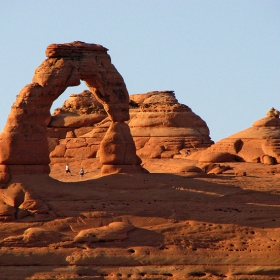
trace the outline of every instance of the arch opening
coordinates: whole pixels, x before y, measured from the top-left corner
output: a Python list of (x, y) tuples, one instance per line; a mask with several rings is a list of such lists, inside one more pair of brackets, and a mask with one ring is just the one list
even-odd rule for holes
[(70, 95), (85, 91), (85, 90), (89, 90), (85, 83), (81, 82), (82, 83), (78, 86), (70, 87), (66, 88), (66, 90), (56, 99), (54, 101), (51, 106), (50, 113), (52, 116), (56, 109), (61, 108), (64, 102), (68, 99)]
[(136, 148), (128, 126), (125, 122), (129, 119), (129, 96), (122, 77), (111, 62), (110, 57), (107, 53), (107, 49), (100, 45), (77, 42), (62, 44), (53, 44), (48, 46), (46, 52), (47, 59), (36, 69), (31, 83), (25, 86), (17, 96), (0, 137), (0, 165), (7, 165), (12, 173), (19, 173), (27, 170), (29, 166), (36, 173), (49, 173), (49, 153), (47, 137), (47, 127), (51, 117), (50, 111), (53, 103), (68, 87), (78, 86), (83, 81), (95, 97), (103, 106), (112, 122), (104, 138), (100, 144), (100, 160), (103, 165), (107, 165), (104, 169), (104, 173), (115, 173), (120, 169), (113, 166), (120, 166), (139, 165), (139, 161), (136, 155)]

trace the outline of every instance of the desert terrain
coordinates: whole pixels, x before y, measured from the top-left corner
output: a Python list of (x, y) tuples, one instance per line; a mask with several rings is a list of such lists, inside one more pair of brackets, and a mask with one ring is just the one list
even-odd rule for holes
[[(65, 44), (51, 44), (46, 51), (47, 58), (36, 70), (31, 83), (25, 86), (17, 96), (0, 137), (0, 280), (67, 279), (156, 279), (160, 280), (173, 279), (280, 279), (280, 126), (279, 111), (273, 108), (267, 112), (265, 117), (254, 122), (251, 127), (214, 143), (211, 139), (208, 125), (186, 105), (178, 102), (173, 91), (156, 91), (140, 94), (128, 95), (124, 81), (112, 64), (104, 46), (77, 41)], [(67, 87), (79, 85), (82, 79), (90, 89), (79, 94), (71, 94), (61, 107), (50, 113), (51, 104)], [(66, 164), (70, 167), (71, 173), (66, 173)], [(79, 173), (82, 166), (85, 172), (82, 177)]]
[[(276, 279), (280, 278), (279, 252), (280, 248), (279, 237), (280, 225), (279, 206), (280, 208), (279, 187), (280, 167), (249, 163), (230, 163), (232, 169), (219, 175), (210, 175), (188, 172), (184, 174), (173, 172), (191, 163), (183, 159), (159, 159), (145, 161), (143, 165), (150, 173), (99, 175), (100, 167), (95, 161), (84, 163), (86, 173), (82, 179), (78, 174), (80, 163), (71, 162), (72, 176), (67, 175), (62, 164), (53, 164), (50, 175), (20, 175), (12, 180), (19, 182), (28, 190), (35, 192), (53, 212), (53, 217), (27, 217), (18, 221), (1, 223), (1, 279)], [(93, 228), (101, 228), (115, 222), (132, 225), (129, 231), (113, 232), (111, 237), (105, 233), (100, 234), (100, 238), (86, 239), (75, 242), (75, 236), (84, 229)], [(33, 236), (25, 240), (19, 238), (30, 228), (44, 229), (40, 231), (34, 231)], [(234, 175), (245, 172), (246, 176)]]

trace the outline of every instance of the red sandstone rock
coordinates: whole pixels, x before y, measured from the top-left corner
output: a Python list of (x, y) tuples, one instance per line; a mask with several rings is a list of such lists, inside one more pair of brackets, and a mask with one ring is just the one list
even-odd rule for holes
[(40, 227), (31, 227), (27, 229), (26, 229), (22, 235), (12, 236), (10, 236), (4, 239), (2, 243), (9, 246), (14, 245), (16, 244), (17, 246), (21, 245), (22, 246), (26, 245), (29, 246), (35, 246), (33, 247), (40, 246), (45, 246), (52, 243), (57, 243), (57, 242), (69, 240), (70, 238), (58, 232), (48, 229)]
[(2, 201), (0, 201), (0, 221), (11, 221), (15, 220), (15, 216), (16, 210), (14, 207), (7, 204)]
[(223, 162), (229, 162), (236, 161), (236, 156), (233, 154), (226, 152), (207, 152), (209, 153), (203, 152), (201, 156), (199, 157), (199, 161), (204, 162), (214, 162), (218, 163)]
[[(185, 105), (178, 103), (177, 99), (172, 91), (161, 91), (157, 92), (151, 92), (144, 94), (136, 94), (130, 96), (130, 112), (131, 120), (127, 122), (136, 145), (137, 153), (141, 158), (171, 158), (177, 155), (185, 156), (186, 151), (198, 150), (207, 148), (213, 143), (210, 138), (209, 134), (209, 130), (205, 122)], [(88, 158), (95, 156), (92, 151), (98, 156), (106, 158), (107, 163), (113, 164), (112, 158), (121, 164), (124, 159), (118, 159), (109, 150), (124, 147), (123, 139), (119, 138), (118, 145), (112, 146), (108, 149), (104, 145), (98, 153), (100, 141), (105, 144), (105, 140), (102, 140), (107, 131), (106, 144), (115, 135), (116, 131), (112, 132), (109, 128), (113, 123), (107, 118), (98, 123), (94, 124), (91, 131), (84, 134), (80, 134), (77, 139), (71, 139), (67, 138), (66, 152), (58, 152), (65, 150), (65, 144), (62, 138), (56, 150), (51, 154), (51, 158), (60, 155), (65, 158)], [(72, 108), (76, 108), (75, 102), (79, 95), (72, 96), (65, 102), (61, 109), (57, 109), (55, 115), (51, 117), (54, 120), (60, 117), (65, 119), (61, 122), (67, 123), (66, 104), (71, 104), (67, 107), (71, 108), (71, 113), (76, 115), (77, 118), (82, 115), (81, 111), (84, 112), (90, 111), (89, 117), (93, 112), (97, 112), (99, 108), (95, 107), (85, 100), (88, 97), (93, 98), (84, 91), (81, 95), (84, 101), (82, 105), (76, 111)], [(69, 144), (75, 141), (83, 142), (83, 151), (77, 146)], [(57, 135), (63, 135), (57, 127)], [(113, 171), (113, 169), (108, 167), (105, 169)], [(103, 156), (105, 150), (108, 156)], [(77, 129), (71, 130), (76, 134)], [(82, 126), (87, 127), (86, 122)], [(49, 126), (51, 130), (52, 121)], [(128, 152), (129, 147), (126, 154), (132, 154)], [(133, 152), (134, 154), (134, 148), (132, 143)], [(87, 106), (91, 106), (88, 110)], [(103, 115), (102, 111), (99, 112)], [(132, 141), (131, 139), (126, 141)]]
[[(280, 163), (280, 119), (276, 117), (271, 116), (260, 119), (254, 122), (252, 127), (239, 132), (219, 141), (204, 151), (199, 154), (195, 154), (188, 157), (194, 159), (199, 159), (199, 161), (210, 162), (224, 162), (226, 161), (231, 162), (235, 161), (256, 162), (261, 162), (267, 164), (271, 164)], [(220, 160), (222, 155), (223, 160)]]
[(276, 164), (275, 158), (271, 156), (267, 155), (263, 155), (260, 160), (261, 162), (261, 163), (265, 164), (272, 165)]
[(32, 213), (35, 214), (48, 214), (49, 210), (49, 207), (34, 193), (30, 191), (25, 191), (24, 201), (18, 206), (20, 209), (27, 210)]
[(108, 116), (104, 109), (102, 103), (98, 102), (94, 95), (90, 91), (86, 90), (79, 94), (71, 94), (68, 100), (65, 101), (61, 108), (56, 109), (52, 115), (50, 123), (48, 125), (49, 130), (57, 128), (76, 128), (92, 126), (97, 123), (98, 123)]
[[(93, 278), (154, 279), (221, 278), (250, 279), (279, 278), (279, 208), (280, 202), (278, 189), (280, 169), (278, 165), (269, 166), (276, 157), (270, 153), (278, 154), (279, 127), (277, 119), (263, 119), (254, 123), (253, 128), (236, 134), (222, 141), (215, 147), (212, 160), (225, 156), (253, 160), (257, 159), (264, 164), (237, 162), (231, 163), (233, 171), (225, 176), (203, 176), (190, 158), (192, 153), (184, 159), (146, 159), (146, 163), (150, 163), (151, 174), (117, 175), (98, 177), (97, 166), (85, 160), (92, 171), (87, 181), (80, 181), (79, 176), (65, 177), (64, 169), (52, 171), (51, 176), (57, 175), (55, 180), (47, 176), (32, 173), (46, 173), (45, 165), (9, 165), (12, 174), (21, 174), (13, 177), (13, 181), (19, 182), (40, 194), (40, 199), (31, 192), (25, 192), (23, 207), (27, 209), (16, 208), (22, 200), (21, 185), (12, 185), (1, 191), (9, 205), (0, 200), (1, 252), (1, 275), (6, 279), (72, 279)], [(66, 147), (69, 140), (69, 150), (85, 148), (82, 143), (98, 143), (97, 139), (106, 132), (109, 125), (102, 124), (95, 128), (90, 141), (90, 137), (72, 131), (67, 139), (52, 139)], [(67, 44), (63, 50), (55, 47), (49, 49), (49, 56), (59, 57), (73, 51), (77, 57), (83, 47), (71, 49)], [(213, 163), (200, 163), (208, 174), (220, 174), (228, 167)], [(133, 165), (103, 165), (104, 170), (138, 167)], [(146, 141), (160, 134), (157, 130), (155, 136), (147, 136), (140, 138), (138, 143), (145, 145)], [(159, 156), (163, 157), (173, 151), (162, 146)], [(38, 221), (48, 216), (46, 210), (53, 213), (53, 220)], [(12, 220), (24, 218), (30, 214), (29, 209), (34, 217), (19, 222)], [(186, 178), (187, 174), (193, 172), (196, 178)], [(107, 134), (114, 135), (118, 126)], [(119, 142), (111, 142), (108, 150)], [(7, 166), (3, 165), (2, 172), (6, 174)], [(156, 122), (152, 117), (147, 126)], [(106, 51), (98, 46), (94, 45), (90, 47)], [(179, 152), (184, 154), (188, 149), (183, 148)], [(197, 154), (206, 157), (201, 149)], [(80, 135), (87, 140), (80, 143)], [(47, 201), (50, 209), (44, 205), (43, 201)], [(50, 147), (54, 142), (47, 141)], [(95, 243), (87, 245), (82, 242)], [(196, 145), (191, 152), (197, 150)], [(116, 221), (130, 221), (121, 223)]]
[(178, 173), (183, 174), (188, 174), (192, 173), (197, 174), (203, 173), (202, 169), (196, 166), (188, 165), (189, 166), (184, 166), (180, 168)]
[(84, 242), (88, 243), (104, 241), (121, 240), (127, 238), (127, 233), (136, 228), (131, 224), (130, 224), (122, 222), (113, 222), (106, 226), (101, 227), (97, 228), (92, 228), (80, 231), (74, 238), (74, 242)]
[(0, 212), (0, 216), (8, 218), (10, 220), (17, 219), (21, 219), (25, 217), (30, 215), (41, 214), (48, 214), (49, 210), (48, 206), (34, 193), (24, 188), (21, 183), (14, 183), (9, 185), (8, 189), (0, 189), (0, 205), (1, 210)]
[[(102, 104), (101, 103), (97, 101), (96, 97), (88, 90), (84, 90), (82, 93), (78, 94), (71, 94), (68, 100), (65, 101), (61, 108), (54, 110), (53, 116), (55, 116), (58, 114), (64, 114), (62, 113), (77, 115), (77, 114), (81, 115), (86, 114), (94, 114), (95, 112), (99, 112), (99, 116), (101, 115), (100, 112), (104, 112), (105, 114), (105, 111)], [(107, 116), (107, 114), (104, 115)]]
[(0, 183), (5, 184), (9, 182), (10, 178), (10, 174), (7, 166), (5, 165), (0, 165)]
[(135, 145), (130, 133), (129, 126), (124, 123), (112, 122), (101, 143), (99, 153), (99, 157), (103, 159), (101, 159), (101, 163), (107, 165), (133, 165), (137, 164), (137, 161)]
[[(51, 119), (50, 110), (53, 101), (61, 95), (67, 87), (80, 85), (80, 80), (84, 81), (96, 98), (103, 106), (109, 117), (114, 122), (123, 122), (129, 120), (129, 96), (123, 79), (111, 62), (110, 56), (107, 53), (107, 49), (99, 45), (93, 44), (88, 44), (78, 41), (73, 43), (63, 44), (51, 44), (47, 49), (46, 54), (48, 58), (36, 69), (32, 82), (22, 89), (13, 105), (5, 127), (3, 131), (0, 135), (0, 164), (9, 165), (48, 165), (50, 161), (47, 134), (47, 126)], [(96, 116), (98, 117), (82, 118), (82, 122), (91, 124), (97, 120), (102, 120), (103, 116)], [(76, 104), (76, 110), (84, 105), (82, 96)], [(74, 127), (79, 124), (73, 122), (66, 125)], [(113, 149), (116, 151), (125, 151), (125, 149)], [(53, 123), (56, 127), (60, 123)], [(102, 156), (108, 156), (104, 152)], [(126, 133), (130, 133), (128, 128)], [(116, 155), (116, 157), (121, 157), (121, 155)]]
[(157, 91), (144, 94), (130, 95), (131, 100), (138, 105), (130, 109), (131, 119), (129, 123), (132, 135), (136, 143), (137, 153), (140, 157), (172, 157), (184, 149), (190, 150), (197, 149), (204, 149), (210, 146), (214, 142), (210, 140), (209, 130), (205, 122), (198, 116), (187, 106), (179, 103), (175, 97), (173, 91)]
[(13, 207), (17, 208), (23, 203), (25, 195), (25, 193), (21, 184), (20, 183), (16, 183), (11, 185), (6, 189), (1, 190), (0, 199), (5, 203)]

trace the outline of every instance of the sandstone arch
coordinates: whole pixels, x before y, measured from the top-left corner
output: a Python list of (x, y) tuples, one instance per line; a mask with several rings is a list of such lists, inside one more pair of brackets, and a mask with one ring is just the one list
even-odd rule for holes
[(139, 161), (136, 155), (135, 145), (128, 126), (125, 122), (129, 119), (129, 96), (123, 79), (112, 63), (106, 48), (100, 45), (77, 42), (62, 44), (52, 44), (47, 47), (46, 52), (47, 59), (36, 69), (31, 83), (27, 85), (21, 90), (12, 106), (7, 122), (0, 136), (0, 164), (8, 166), (11, 173), (24, 173), (29, 168), (33, 173), (42, 172), (49, 173), (49, 154), (47, 136), (47, 126), (50, 120), (50, 109), (54, 100), (58, 98), (68, 87), (79, 85), (82, 79), (100, 103), (102, 103), (112, 122), (111, 126), (101, 143), (99, 156), (104, 168), (102, 172), (119, 172), (123, 166), (136, 166)]

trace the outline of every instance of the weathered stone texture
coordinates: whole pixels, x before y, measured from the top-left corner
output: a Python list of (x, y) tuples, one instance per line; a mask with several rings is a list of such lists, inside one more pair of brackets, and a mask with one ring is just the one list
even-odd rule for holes
[[(206, 150), (199, 154), (191, 155), (190, 158), (195, 158), (205, 162), (245, 161), (246, 162), (270, 164), (280, 163), (280, 119), (276, 116), (272, 115), (253, 122), (253, 126), (236, 133), (228, 137), (217, 142)], [(223, 161), (217, 161), (217, 154), (223, 155)]]
[[(135, 158), (130, 156), (136, 152), (140, 158), (171, 158), (177, 155), (184, 155), (187, 150), (191, 151), (199, 149), (204, 149), (210, 146), (214, 142), (210, 139), (208, 125), (188, 107), (178, 102), (173, 91), (155, 91), (142, 94), (138, 94), (130, 95), (130, 120), (126, 122), (129, 127), (124, 123), (114, 123), (108, 118), (104, 118), (101, 122), (97, 122), (91, 126), (91, 132), (86, 130), (83, 136), (81, 132), (78, 138), (71, 138), (66, 137), (66, 147), (67, 151), (64, 155), (66, 158), (71, 152), (71, 157), (75, 156), (78, 158), (82, 156), (88, 158), (92, 156), (90, 152), (86, 155), (85, 153), (81, 153), (78, 146), (82, 143), (83, 147), (89, 147), (96, 151), (96, 155), (106, 160), (101, 162), (112, 165), (114, 161), (124, 165), (135, 164)], [(65, 101), (62, 107), (56, 110), (49, 125), (48, 129), (53, 129), (53, 124), (57, 123), (56, 118), (60, 119), (62, 123), (69, 124), (69, 117), (73, 122), (86, 112), (91, 111), (88, 115), (89, 117), (98, 111), (103, 116), (105, 116), (91, 96), (85, 91), (78, 95), (71, 95), (69, 99)], [(76, 105), (81, 95), (85, 100), (88, 96), (93, 102), (88, 102), (84, 100), (83, 105), (79, 107), (76, 111), (72, 109), (77, 107)], [(90, 128), (85, 121), (82, 128), (71, 129), (76, 136), (77, 130), (82, 131), (83, 127)], [(65, 139), (60, 139), (60, 145), (65, 145)], [(56, 129), (57, 135), (61, 135), (60, 130), (57, 126)], [(132, 138), (127, 132), (130, 127)], [(102, 140), (102, 144), (99, 151), (99, 144)], [(107, 145), (114, 140), (115, 144)], [(104, 152), (109, 155), (105, 159)], [(89, 105), (92, 109), (86, 109)], [(96, 104), (96, 107), (91, 105)], [(115, 152), (119, 150), (122, 152)]]
[[(53, 101), (63, 93), (67, 87), (80, 85), (80, 80), (85, 82), (95, 97), (96, 102), (94, 108), (98, 107), (103, 113), (99, 114), (83, 115), (75, 119), (75, 123), (68, 117), (69, 123), (63, 123), (64, 128), (73, 127), (79, 127), (83, 124), (90, 125), (105, 118), (107, 116), (114, 122), (123, 122), (129, 120), (129, 96), (123, 79), (111, 62), (110, 56), (107, 53), (107, 49), (99, 45), (93, 44), (88, 44), (78, 41), (67, 44), (53, 44), (47, 47), (46, 54), (48, 58), (36, 69), (32, 82), (22, 89), (13, 105), (5, 127), (0, 136), (0, 164), (9, 165), (47, 165), (50, 163), (49, 156), (49, 142), (47, 138), (47, 125), (51, 122), (52, 127), (55, 128), (62, 126), (61, 119), (56, 118), (56, 122), (51, 120), (50, 111)], [(85, 108), (83, 96), (79, 96), (79, 99), (74, 110), (76, 111), (81, 107)], [(106, 157), (101, 161), (106, 162), (107, 155), (104, 150), (101, 157)], [(92, 103), (91, 95), (87, 92), (88, 98), (86, 102)], [(126, 149), (115, 149), (117, 153)], [(130, 135), (129, 128), (125, 132)], [(136, 158), (136, 154), (129, 156)], [(91, 110), (90, 105), (86, 109)], [(65, 130), (66, 133), (72, 129)], [(122, 157), (120, 154), (115, 157)], [(89, 111), (81, 113), (89, 113)], [(132, 153), (134, 149), (130, 149)]]

